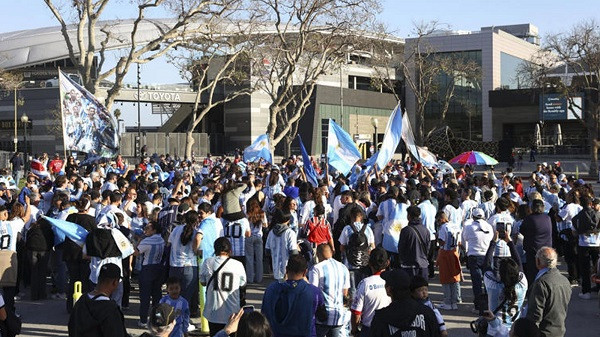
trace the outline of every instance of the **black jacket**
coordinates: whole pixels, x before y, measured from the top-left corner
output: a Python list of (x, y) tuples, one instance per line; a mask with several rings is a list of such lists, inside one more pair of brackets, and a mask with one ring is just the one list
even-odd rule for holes
[(584, 207), (572, 220), (573, 225), (577, 232), (582, 235), (587, 234), (598, 229), (598, 224), (600, 217), (600, 213), (589, 207)]
[(429, 241), (430, 234), (429, 230), (419, 222), (411, 223), (401, 230), (398, 245), (398, 250), (400, 263), (404, 265), (422, 268), (427, 268), (429, 263), (427, 258), (430, 240)]
[(419, 337), (435, 337), (440, 336), (439, 325), (432, 309), (410, 298), (397, 301), (393, 301), (388, 307), (376, 310), (371, 324), (369, 337), (398, 337), (402, 336), (402, 332), (414, 331), (414, 334), (408, 334)]
[(36, 224), (32, 225), (26, 234), (26, 239), (25, 243), (27, 250), (34, 251), (50, 251), (54, 244), (54, 234), (50, 225), (46, 219), (40, 218)]
[(125, 337), (127, 334), (124, 323), (124, 317), (116, 302), (112, 300), (95, 300), (89, 297), (88, 294), (83, 294), (75, 305), (69, 319), (68, 326), (69, 337)]

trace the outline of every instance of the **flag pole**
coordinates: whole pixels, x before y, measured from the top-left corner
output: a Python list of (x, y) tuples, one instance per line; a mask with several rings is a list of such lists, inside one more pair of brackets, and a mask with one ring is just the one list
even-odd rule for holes
[(59, 105), (60, 107), (61, 125), (63, 137), (63, 154), (66, 161), (67, 156), (66, 153), (66, 131), (64, 121), (64, 115), (63, 106), (62, 102), (64, 95), (60, 79), (61, 79), (61, 70), (59, 65), (58, 69), (59, 87)]

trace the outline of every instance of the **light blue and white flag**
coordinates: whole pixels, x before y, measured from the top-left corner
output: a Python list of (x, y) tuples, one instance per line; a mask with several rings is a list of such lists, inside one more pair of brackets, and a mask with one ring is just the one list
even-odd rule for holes
[(261, 158), (267, 161), (272, 164), (272, 156), (270, 150), (268, 134), (263, 134), (258, 137), (250, 146), (244, 149), (244, 162), (253, 162), (258, 160)]
[(347, 175), (350, 171), (352, 167), (361, 157), (361, 155), (356, 145), (349, 134), (347, 132), (331, 119), (329, 119), (328, 140), (328, 146), (327, 153), (329, 165), (340, 171), (343, 175)]
[(41, 216), (46, 220), (52, 225), (52, 229), (54, 233), (54, 246), (64, 242), (67, 237), (80, 246), (83, 246), (86, 238), (88, 234), (88, 231), (80, 225), (64, 220), (57, 219), (45, 216)]
[(298, 139), (301, 151), (303, 162), (304, 172), (306, 176), (307, 181), (314, 187), (318, 187), (318, 180), (316, 172), (311, 162), (300, 135), (298, 135)]
[(60, 102), (63, 126), (63, 135), (64, 145), (67, 150), (81, 152), (101, 157), (113, 157), (118, 153), (119, 147), (119, 137), (117, 133), (117, 123), (115, 117), (91, 93), (67, 76), (61, 71), (59, 71)]
[(412, 155), (416, 161), (421, 161), (420, 153), (419, 152), (418, 147), (415, 143), (415, 139), (411, 124), (407, 113), (404, 113), (402, 120), (402, 139), (405, 143), (407, 148)]
[(403, 125), (402, 124), (402, 113), (400, 103), (398, 104), (392, 113), (388, 121), (385, 132), (383, 141), (379, 150), (378, 155), (376, 161), (378, 169), (383, 169), (388, 163), (392, 158), (400, 141), (402, 134)]

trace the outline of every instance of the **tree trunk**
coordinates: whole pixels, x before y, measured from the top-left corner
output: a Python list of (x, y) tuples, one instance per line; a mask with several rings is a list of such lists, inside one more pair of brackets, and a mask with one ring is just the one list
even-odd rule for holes
[(293, 142), (293, 138), (291, 137), (285, 137), (284, 156), (284, 158), (289, 158), (291, 155), (291, 143)]
[(193, 130), (188, 130), (186, 133), (186, 141), (185, 156), (189, 159), (191, 159), (193, 144), (194, 146), (195, 141), (193, 137)]

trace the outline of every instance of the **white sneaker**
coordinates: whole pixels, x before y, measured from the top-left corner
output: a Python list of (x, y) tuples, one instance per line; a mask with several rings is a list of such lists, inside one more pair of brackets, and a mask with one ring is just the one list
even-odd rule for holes
[(138, 321), (137, 324), (138, 327), (141, 328), (146, 329), (148, 327), (147, 323), (143, 323), (140, 321)]
[(579, 298), (583, 299), (584, 300), (589, 300), (591, 299), (591, 295), (588, 291), (588, 293), (580, 293), (578, 294)]
[(450, 304), (443, 303), (436, 306), (438, 309), (447, 310), (455, 310), (457, 309), (457, 305), (456, 307)]
[(196, 330), (196, 326), (190, 322), (189, 326), (188, 327), (187, 332), (191, 332), (195, 330)]

